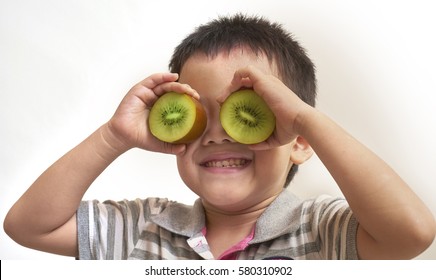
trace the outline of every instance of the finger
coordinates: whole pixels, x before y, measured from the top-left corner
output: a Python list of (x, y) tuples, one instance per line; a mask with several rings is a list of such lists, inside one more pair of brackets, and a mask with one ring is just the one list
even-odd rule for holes
[(252, 89), (254, 88), (256, 83), (261, 79), (263, 73), (260, 70), (253, 66), (246, 66), (248, 67), (241, 68), (236, 71), (235, 72), (227, 93), (224, 94), (218, 97), (217, 100), (220, 104), (223, 103), (226, 98), (232, 93), (238, 90), (243, 88)]
[(140, 82), (138, 84), (150, 89), (154, 88), (159, 85), (166, 82), (172, 82), (177, 81), (178, 77), (178, 73), (156, 73), (146, 78)]
[[(174, 81), (178, 79), (178, 74), (174, 73), (158, 73), (150, 76), (140, 82), (133, 87), (130, 92), (144, 102), (148, 108), (156, 101), (159, 96), (168, 91), (186, 92), (194, 97), (199, 98), (198, 93), (194, 90), (188, 85), (183, 85)], [(167, 85), (164, 88), (163, 85)]]
[(161, 141), (162, 145), (162, 147), (160, 151), (158, 151), (162, 153), (169, 154), (178, 155), (184, 153), (186, 149), (186, 144), (173, 144)]
[(247, 147), (251, 150), (255, 151), (268, 150), (274, 148), (270, 143), (266, 142), (260, 142), (262, 143), (252, 144)]
[(183, 84), (176, 82), (170, 82), (168, 83), (164, 83), (157, 86), (153, 89), (154, 93), (159, 96), (163, 95), (164, 93), (172, 91), (174, 92), (183, 93), (191, 96), (197, 99), (200, 99), (200, 96), (197, 91), (187, 84)]
[(233, 91), (231, 91), (229, 90), (222, 94), (217, 97), (216, 100), (221, 106), (224, 102)]
[(283, 144), (280, 144), (277, 140), (274, 135), (271, 135), (269, 138), (262, 142), (256, 144), (252, 144), (247, 147), (251, 150), (267, 150), (275, 148), (280, 146)]
[(171, 144), (169, 147), (168, 153), (170, 154), (179, 155), (185, 152), (186, 150), (186, 145), (184, 144)]
[(232, 85), (241, 87), (249, 85), (250, 87), (254, 84), (260, 80), (263, 75), (263, 74), (260, 70), (253, 66), (248, 66), (237, 70), (234, 75), (233, 79), (231, 83)]

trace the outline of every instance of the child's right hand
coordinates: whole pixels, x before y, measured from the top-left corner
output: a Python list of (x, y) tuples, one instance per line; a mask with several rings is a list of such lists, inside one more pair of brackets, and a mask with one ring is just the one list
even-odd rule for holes
[(148, 117), (150, 109), (159, 97), (166, 92), (171, 91), (188, 94), (199, 99), (198, 93), (188, 85), (176, 82), (178, 78), (178, 74), (172, 73), (157, 73), (148, 77), (131, 88), (121, 102), (114, 115), (105, 126), (103, 135), (106, 142), (114, 149), (122, 153), (131, 148), (136, 147), (151, 151), (175, 154), (183, 152), (186, 146), (182, 144), (171, 144), (160, 141), (151, 134), (148, 125)]

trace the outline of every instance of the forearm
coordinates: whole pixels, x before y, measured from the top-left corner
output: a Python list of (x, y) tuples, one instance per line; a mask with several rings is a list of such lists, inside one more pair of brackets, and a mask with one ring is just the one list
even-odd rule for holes
[[(403, 180), (382, 160), (338, 125), (322, 113), (314, 110), (305, 121), (306, 123), (300, 133), (309, 143), (335, 180), (348, 201), (356, 210), (361, 209), (373, 209), (369, 206), (381, 202), (380, 208), (391, 208), (385, 205), (386, 199), (383, 195), (387, 194), (389, 198), (396, 200), (404, 199), (403, 193), (408, 195), (412, 193)], [(393, 192), (399, 195), (392, 195)], [(364, 200), (369, 197), (368, 201)], [(376, 199), (380, 197), (380, 201)]]
[(108, 142), (108, 130), (106, 125), (104, 125), (48, 168), (31, 186), (14, 205), (9, 212), (5, 222), (5, 228), (8, 224), (8, 229), (16, 233), (18, 238), (30, 238), (45, 235), (57, 229), (69, 221), (74, 215), (81, 200), (84, 194), (91, 184), (103, 171), (110, 163), (120, 155), (120, 149), (116, 148), (113, 144)]
[[(368, 249), (374, 252), (380, 251), (379, 257), (388, 251), (399, 257), (407, 257), (418, 252), (412, 252), (414, 248), (407, 248), (408, 243), (412, 246), (419, 244), (421, 240), (411, 244), (412, 238), (419, 238), (431, 240), (434, 235), (434, 219), (429, 210), (394, 170), (381, 159), (326, 116), (315, 110), (310, 110), (303, 120), (300, 133), (310, 144), (337, 183), (357, 218), (361, 227), (360, 238), (364, 239)], [(364, 255), (365, 251), (361, 250), (362, 257), (370, 257)], [(406, 249), (402, 251), (401, 244), (405, 245)], [(372, 244), (373, 248), (369, 249)]]
[(136, 147), (151, 151), (175, 154), (184, 152), (185, 144), (173, 145), (157, 140), (149, 131), (146, 120), (148, 116), (148, 110), (163, 93), (170, 91), (186, 93), (198, 98), (198, 93), (189, 86), (175, 82), (178, 78), (178, 74), (164, 73), (156, 73), (146, 78), (131, 88), (121, 102), (112, 118), (104, 125), (47, 169), (32, 185), (15, 204), (8, 213), (4, 222), (4, 229), (16, 242), (32, 248), (55, 253), (73, 256), (77, 256), (77, 226), (75, 218), (75, 213), (84, 194), (92, 183), (117, 157), (131, 148)]

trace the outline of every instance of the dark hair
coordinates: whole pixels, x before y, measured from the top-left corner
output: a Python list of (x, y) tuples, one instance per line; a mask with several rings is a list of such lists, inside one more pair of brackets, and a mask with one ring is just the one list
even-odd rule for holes
[[(287, 32), (279, 23), (273, 23), (262, 17), (254, 16), (248, 16), (242, 14), (238, 14), (228, 17), (221, 17), (206, 24), (198, 27), (179, 44), (175, 49), (169, 64), (170, 71), (176, 73), (180, 73), (185, 62), (195, 54), (202, 53), (214, 58), (219, 52), (228, 51), (241, 46), (250, 48), (256, 54), (262, 54), (266, 55), (269, 61), (276, 63), (281, 80), (306, 103), (315, 107), (316, 91), (316, 84), (315, 69), (314, 65), (307, 55), (305, 51), (289, 32)], [(289, 184), (298, 169), (298, 165), (293, 165), (287, 177), (285, 187)]]

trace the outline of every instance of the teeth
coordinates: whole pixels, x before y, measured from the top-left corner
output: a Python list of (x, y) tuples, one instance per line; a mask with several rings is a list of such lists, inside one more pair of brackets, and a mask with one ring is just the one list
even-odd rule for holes
[(243, 159), (228, 159), (230, 160), (215, 161), (211, 161), (204, 164), (206, 165), (204, 166), (209, 167), (227, 168), (234, 167), (239, 167), (244, 166), (247, 162), (247, 160)]

